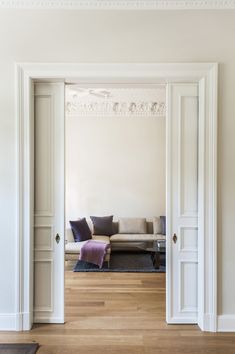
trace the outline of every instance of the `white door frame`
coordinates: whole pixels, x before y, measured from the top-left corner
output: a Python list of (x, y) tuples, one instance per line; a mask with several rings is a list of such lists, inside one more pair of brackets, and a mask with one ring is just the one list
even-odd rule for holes
[[(218, 67), (217, 63), (101, 63), (80, 64), (68, 63), (16, 63), (16, 88), (17, 150), (17, 194), (18, 198), (17, 213), (16, 273), (16, 330), (29, 330), (33, 322), (32, 316), (33, 282), (33, 242), (32, 238), (33, 232), (33, 167), (33, 80), (62, 81), (72, 81), (78, 80), (83, 83), (164, 83), (197, 82), (199, 86), (199, 134), (200, 138), (199, 149), (199, 209), (198, 250), (198, 325), (202, 330), (211, 331), (217, 331), (217, 89)], [(167, 260), (166, 264), (167, 272), (167, 295), (170, 291), (171, 275), (169, 271), (171, 251), (171, 230), (167, 224)], [(170, 140), (167, 132), (167, 176), (170, 172)], [(169, 218), (170, 207), (170, 185), (168, 176), (167, 181), (167, 214)], [(167, 308), (166, 319), (170, 323), (171, 304), (167, 296)], [(170, 93), (168, 89), (168, 101)], [(167, 116), (171, 114), (169, 109)]]

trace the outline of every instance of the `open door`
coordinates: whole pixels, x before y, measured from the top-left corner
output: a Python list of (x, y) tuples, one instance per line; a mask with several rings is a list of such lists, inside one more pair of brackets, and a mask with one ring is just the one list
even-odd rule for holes
[(168, 218), (167, 225), (167, 323), (197, 323), (198, 319), (198, 132), (199, 134), (198, 125), (199, 118), (198, 109), (198, 84), (170, 84), (168, 87), (168, 106), (167, 129), (167, 212)]
[(34, 317), (33, 321), (37, 323), (64, 323), (64, 218), (64, 196), (65, 192), (64, 175), (64, 83), (36, 83), (34, 89), (34, 141), (35, 155), (34, 172), (34, 271)]

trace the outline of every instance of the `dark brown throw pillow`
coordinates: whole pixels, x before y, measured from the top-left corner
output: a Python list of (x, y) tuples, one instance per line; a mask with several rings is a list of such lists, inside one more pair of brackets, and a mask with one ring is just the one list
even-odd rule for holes
[(98, 217), (96, 216), (90, 216), (91, 219), (93, 224), (94, 231), (94, 235), (104, 235), (109, 236), (113, 235), (114, 232), (113, 227), (113, 216)]
[(161, 224), (162, 234), (165, 235), (166, 235), (166, 216), (160, 216)]
[(70, 221), (70, 223), (74, 238), (75, 242), (78, 242), (85, 241), (92, 238), (92, 234), (90, 229), (85, 218), (82, 218), (82, 219), (74, 221)]

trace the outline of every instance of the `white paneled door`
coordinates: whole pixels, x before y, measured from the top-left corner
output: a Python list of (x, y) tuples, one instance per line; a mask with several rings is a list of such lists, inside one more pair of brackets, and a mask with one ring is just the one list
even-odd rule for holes
[(64, 323), (64, 84), (60, 83), (36, 83), (34, 89), (34, 154), (35, 158), (34, 169), (34, 281), (34, 322), (41, 323)]
[(168, 88), (168, 112), (167, 133), (168, 147), (167, 158), (168, 162), (167, 181), (167, 210), (168, 216), (167, 237), (168, 256), (167, 263), (168, 267), (167, 282), (167, 323), (197, 323), (198, 319), (198, 136), (199, 132), (198, 95), (198, 84), (171, 84)]

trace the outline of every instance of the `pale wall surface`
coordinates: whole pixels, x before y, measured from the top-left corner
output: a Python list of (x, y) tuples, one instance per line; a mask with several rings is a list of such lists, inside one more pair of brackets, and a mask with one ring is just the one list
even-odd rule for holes
[(0, 298), (0, 313), (13, 313), (15, 309), (14, 284), (12, 280), (15, 268), (16, 205), (16, 124), (14, 106), (14, 61), (37, 62), (199, 62), (220, 62), (219, 83), (219, 174), (218, 187), (219, 197), (218, 220), (219, 239), (218, 250), (218, 294), (220, 314), (235, 314), (235, 292), (234, 273), (235, 259), (234, 255), (235, 245), (234, 231), (235, 227), (235, 141), (234, 137), (235, 125), (235, 102), (234, 98), (235, 76), (235, 49), (234, 45), (235, 25), (235, 11), (149, 11), (139, 12), (129, 11), (125, 12), (119, 11), (114, 12), (62, 11), (0, 10), (0, 17), (0, 118), (1, 122), (0, 139), (1, 168), (0, 203), (0, 221), (1, 225), (0, 256), (1, 261), (0, 274), (1, 289)]
[(165, 140), (165, 117), (88, 117), (66, 116), (66, 216), (67, 226), (69, 226), (69, 220), (75, 220), (79, 217), (94, 215), (102, 216), (107, 215), (114, 215), (115, 220), (121, 217), (146, 217), (150, 219), (154, 216), (165, 215)]

